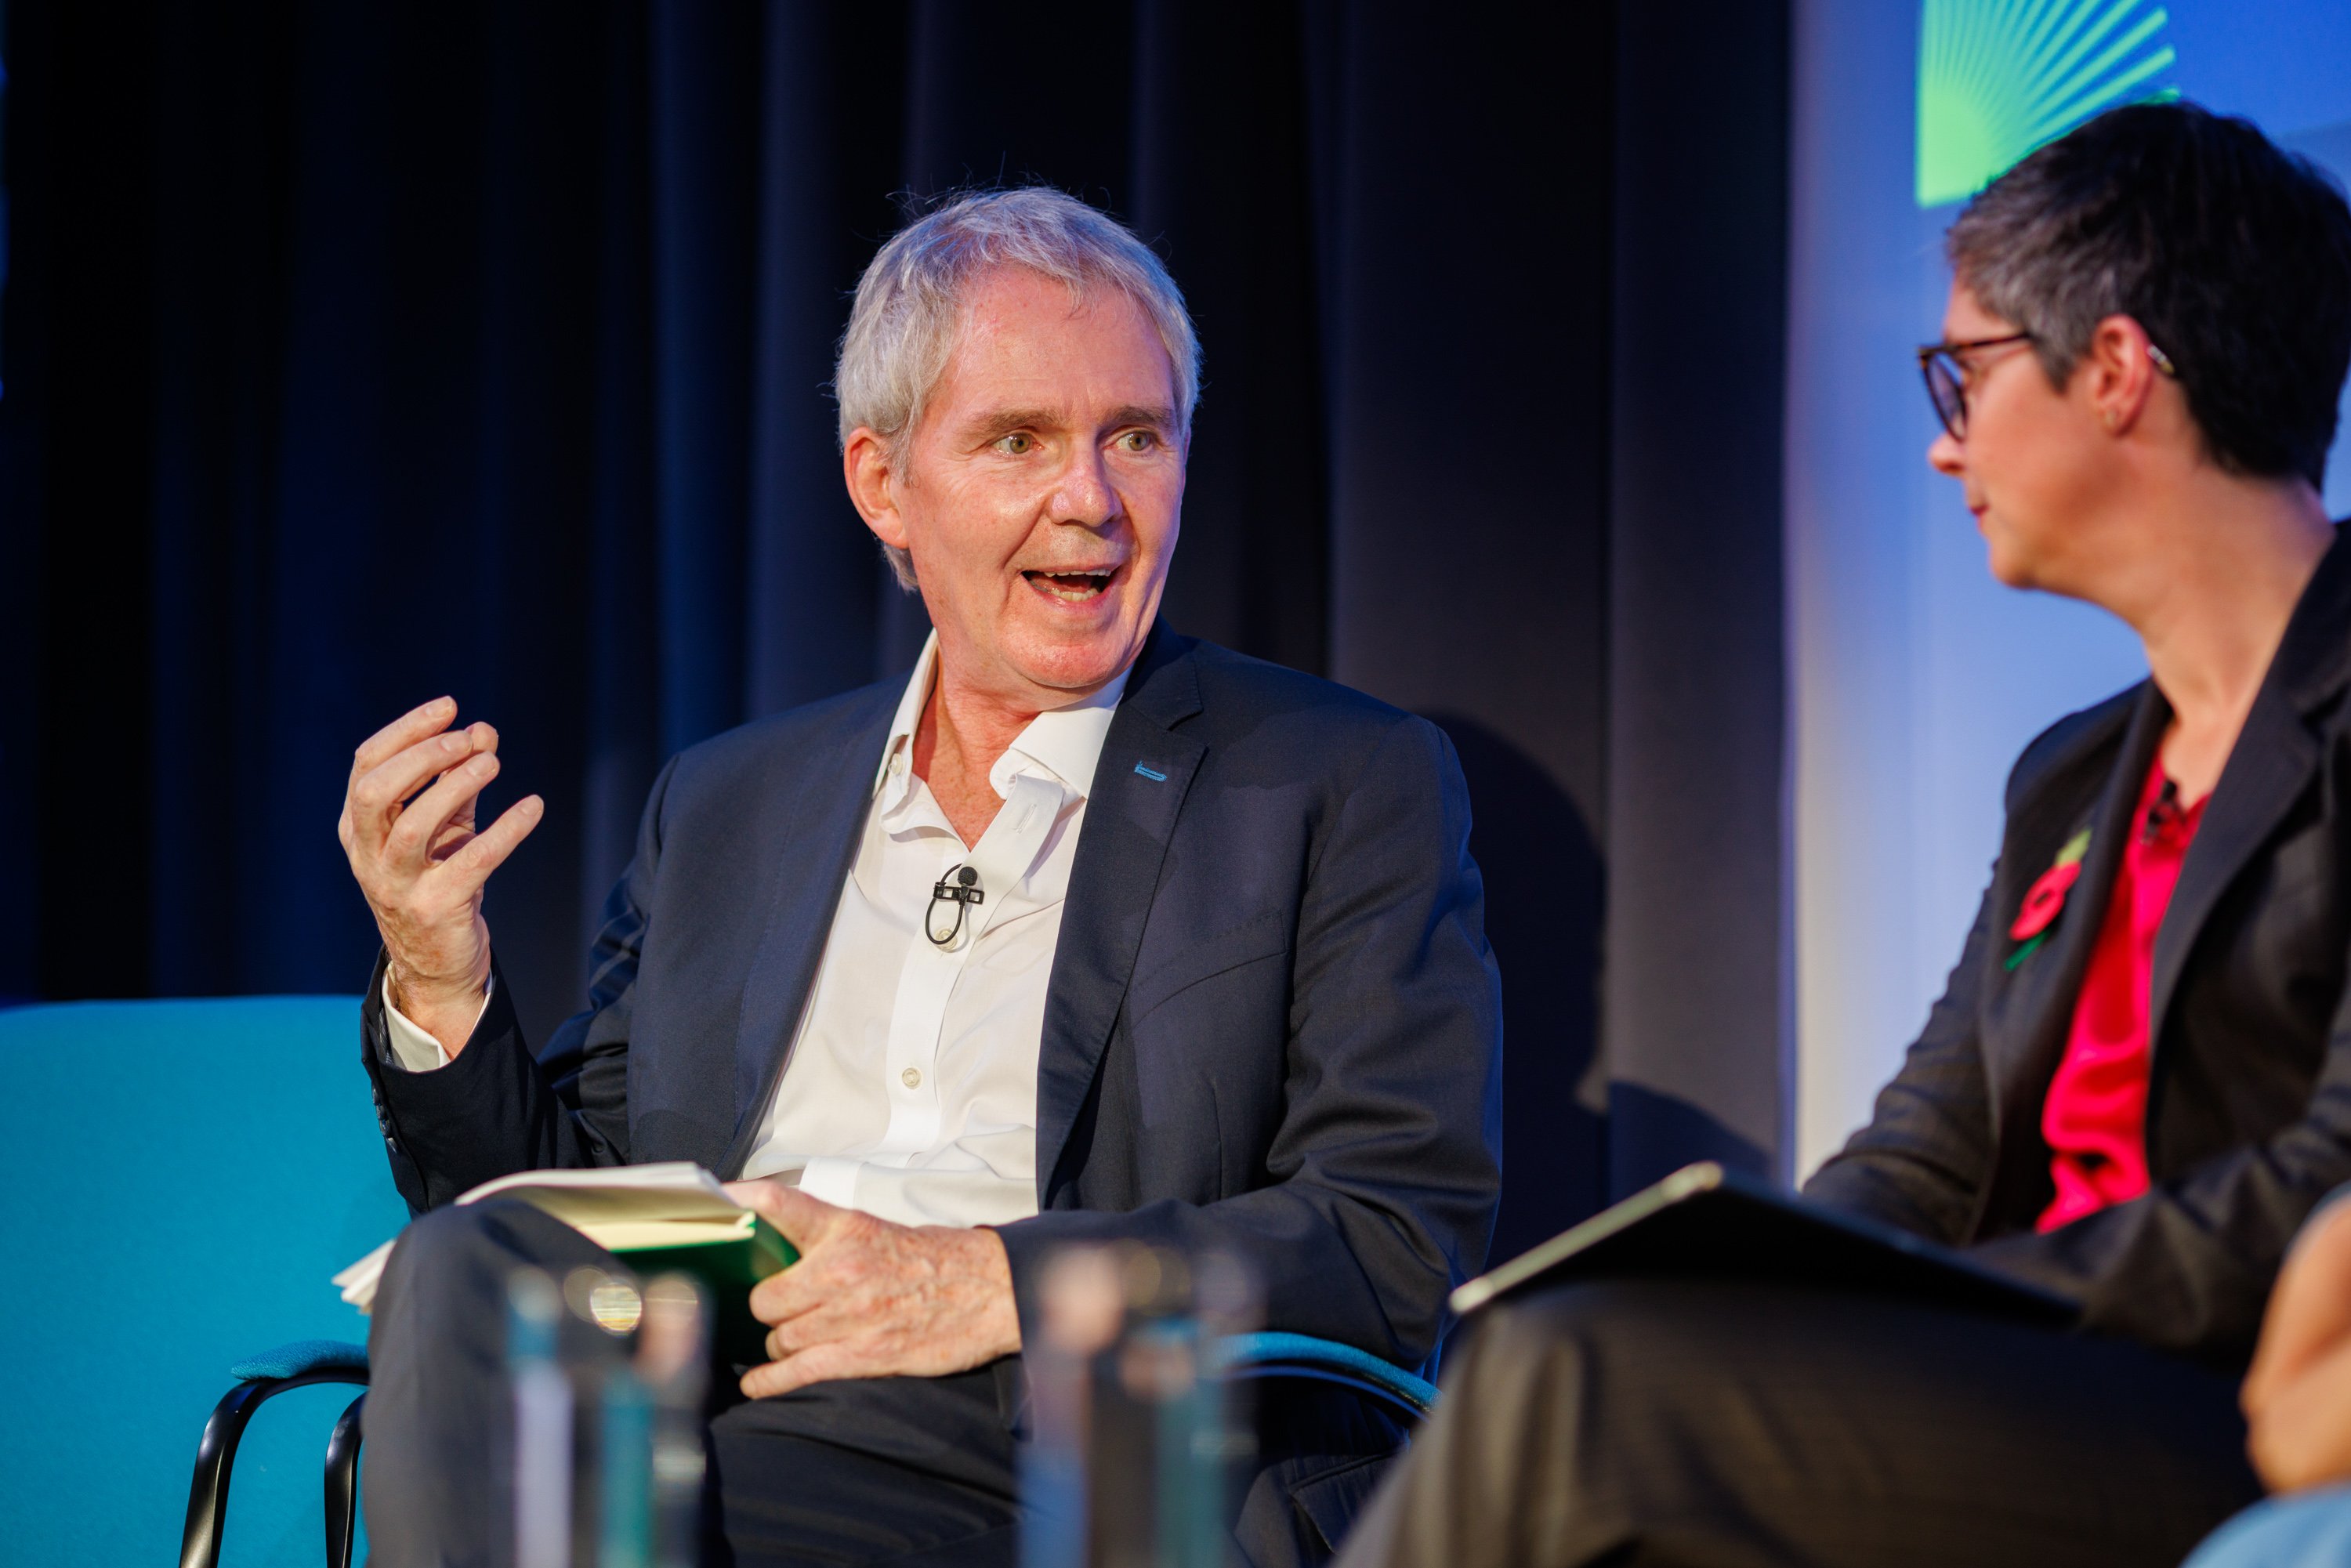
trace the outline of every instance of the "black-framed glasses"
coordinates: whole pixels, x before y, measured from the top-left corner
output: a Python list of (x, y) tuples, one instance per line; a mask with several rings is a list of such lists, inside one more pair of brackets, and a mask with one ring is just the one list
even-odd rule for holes
[[(1959, 354), (2034, 340), (2034, 333), (2023, 331), (1971, 340), (1949, 341), (1918, 347), (1916, 352), (1931, 402), (1943, 425), (1954, 440), (1964, 441), (1968, 414), (1965, 384), (1965, 369), (1958, 358)], [(2147, 357), (2162, 375), (2177, 380), (2179, 372), (2170, 358), (2151, 341), (2147, 347)]]
[(2032, 332), (2020, 332), (1977, 340), (1937, 343), (1919, 347), (1916, 352), (1930, 401), (1944, 427), (1954, 440), (1964, 441), (1967, 420), (1965, 370), (1958, 356), (1963, 353), (2032, 340)]

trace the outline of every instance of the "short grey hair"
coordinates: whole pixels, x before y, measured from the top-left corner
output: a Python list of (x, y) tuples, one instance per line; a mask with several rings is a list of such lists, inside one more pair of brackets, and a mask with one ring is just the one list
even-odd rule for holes
[[(996, 266), (1019, 266), (1066, 284), (1076, 299), (1096, 287), (1113, 287), (1131, 298), (1152, 322), (1170, 359), (1180, 432), (1187, 436), (1198, 390), (1199, 346), (1180, 291), (1158, 256), (1126, 226), (1088, 204), (1051, 187), (1034, 186), (963, 194), (905, 226), (882, 247), (861, 278), (837, 357), (834, 386), (841, 447), (860, 426), (881, 436), (892, 470), (903, 473), (904, 438), (916, 424), (946, 370), (960, 331), (963, 297), (973, 277)], [(912, 591), (916, 580), (907, 551), (883, 547), (902, 586)]]
[[(2066, 178), (2062, 160), (2070, 150), (2062, 141), (2039, 149), (1973, 197), (1945, 235), (1945, 254), (1956, 277), (1986, 310), (2031, 334), (2031, 346), (2051, 386), (2062, 391), (2088, 350), (2099, 324), (2109, 316), (2132, 313), (2134, 286), (2144, 277), (2143, 225), (2124, 222), (2085, 222), (2084, 181)], [(2141, 322), (2153, 335), (2161, 329), (2156, 323)]]
[(2115, 108), (2032, 153), (1979, 193), (1948, 231), (1946, 249), (1956, 277), (1988, 311), (2028, 333), (2049, 384), (2062, 390), (2091, 346), (2101, 321), (2118, 314), (2137, 322), (2158, 351), (2158, 366), (2177, 380), (2209, 455), (2224, 473), (2303, 479), (2322, 489), (2351, 350), (2351, 203), (2326, 172), (2271, 142), (2256, 125), (2180, 101)]

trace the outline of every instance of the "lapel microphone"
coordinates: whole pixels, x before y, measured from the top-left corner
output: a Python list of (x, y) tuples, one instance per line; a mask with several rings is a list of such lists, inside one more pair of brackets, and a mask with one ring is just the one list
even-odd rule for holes
[[(952, 945), (958, 936), (966, 915), (967, 907), (984, 904), (984, 895), (976, 869), (967, 863), (952, 870), (935, 883), (932, 894), (933, 904), (925, 913), (925, 935), (935, 945), (945, 947)], [(932, 915), (939, 903), (950, 904), (954, 910), (954, 923), (946, 934), (937, 933)]]
[(2148, 808), (2142, 832), (2142, 843), (2152, 844), (2165, 830), (2181, 820), (2181, 813), (2178, 805), (2179, 794), (2177, 784), (2167, 776), (2157, 799)]

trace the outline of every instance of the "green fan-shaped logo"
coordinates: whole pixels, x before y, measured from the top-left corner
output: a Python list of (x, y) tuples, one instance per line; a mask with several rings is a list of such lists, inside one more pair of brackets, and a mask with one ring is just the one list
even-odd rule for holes
[(1922, 0), (1917, 109), (1916, 199), (1923, 209), (1972, 195), (2031, 152), (2100, 111), (2121, 102), (2177, 96), (2165, 78), (2177, 58), (2164, 37), (2168, 13), (2137, 0)]

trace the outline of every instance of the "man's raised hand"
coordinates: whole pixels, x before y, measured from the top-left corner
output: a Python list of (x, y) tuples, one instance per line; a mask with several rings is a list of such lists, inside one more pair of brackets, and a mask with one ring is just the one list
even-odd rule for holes
[(490, 945), (481, 901), (486, 879), (543, 817), (544, 802), (535, 794), (514, 803), (486, 829), (475, 831), (477, 797), (498, 771), (496, 731), (485, 722), (452, 731), (458, 706), (444, 696), (413, 709), (365, 741), (355, 753), (338, 833), (388, 951), (392, 999), (405, 1016), (435, 1038), (453, 1057), (463, 1050), (478, 1013), (490, 972)]
[(745, 1396), (758, 1399), (831, 1379), (898, 1375), (939, 1375), (967, 1370), (1021, 1349), (1008, 1254), (992, 1229), (904, 1226), (829, 1204), (776, 1181), (729, 1183), (728, 1192), (782, 1232), (801, 1253), (799, 1261), (756, 1285), (749, 1299), (754, 1316), (770, 1326), (766, 1351), (775, 1359), (747, 1373), (740, 1381)]

